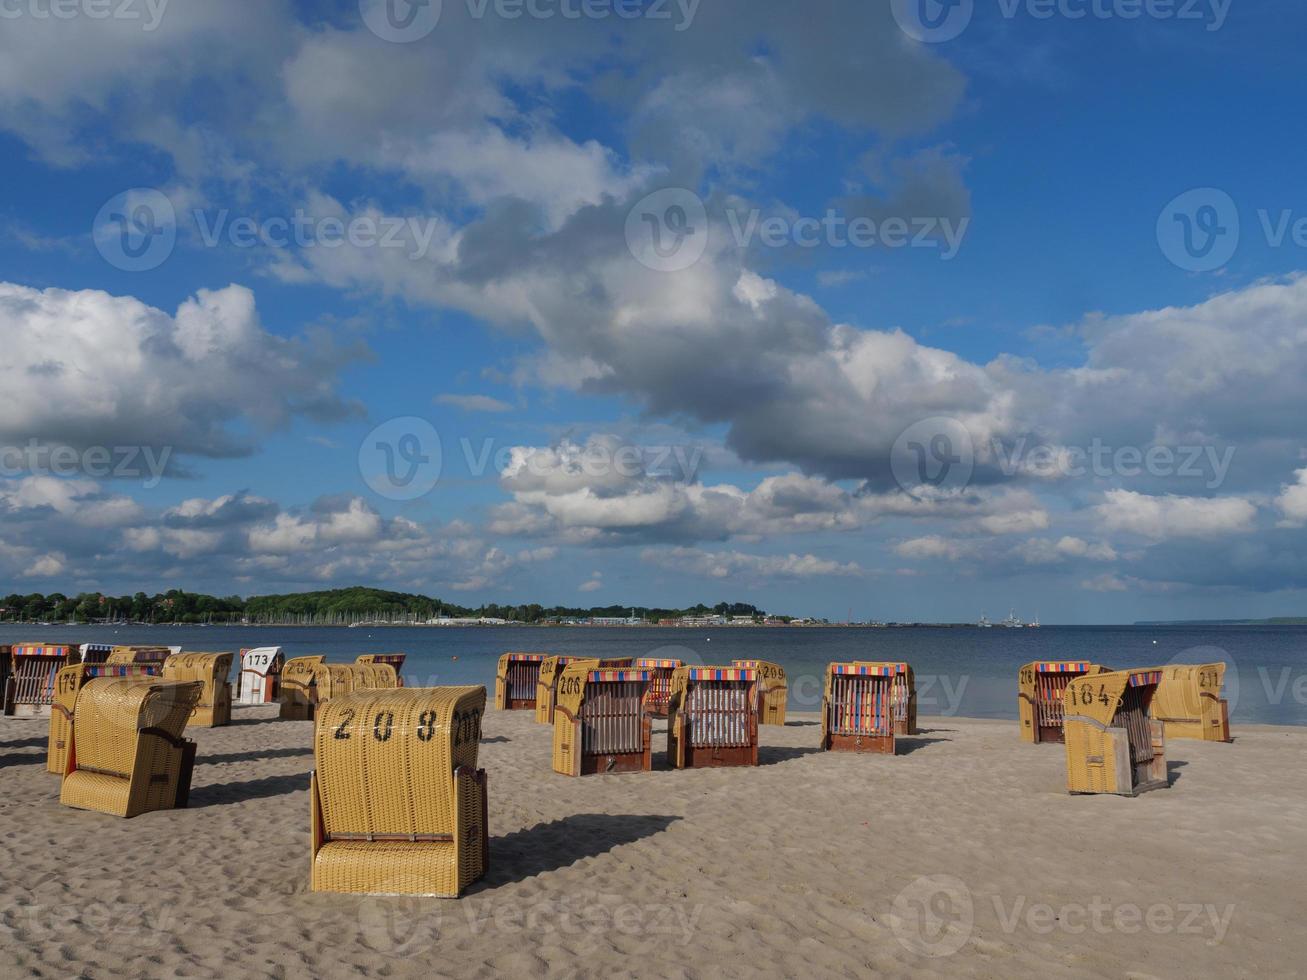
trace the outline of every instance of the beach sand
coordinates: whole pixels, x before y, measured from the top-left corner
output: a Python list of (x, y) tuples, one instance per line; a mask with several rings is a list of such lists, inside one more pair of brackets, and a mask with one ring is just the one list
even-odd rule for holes
[(641, 976), (1107, 976), (1112, 977), (1301, 976), (1307, 962), (1303, 870), (1307, 852), (1307, 729), (1237, 726), (1233, 745), (1174, 741), (1168, 747), (1172, 786), (1135, 799), (1065, 794), (1063, 748), (1020, 743), (1015, 723), (928, 717), (895, 757), (819, 753), (816, 715), (792, 715), (788, 727), (763, 727), (760, 768), (674, 772), (665, 768), (663, 724), (655, 726), (655, 773), (569, 779), (550, 771), (550, 732), (524, 712), (487, 712), (480, 762), (489, 772), (492, 871), (459, 901), (313, 894), (308, 889), (308, 793), (312, 724), (275, 721), (276, 707), (238, 708), (231, 728), (188, 731), (200, 746), (189, 808), (124, 820), (59, 806), (58, 778), (44, 772), (46, 722), (0, 721), (0, 974), (7, 976)]

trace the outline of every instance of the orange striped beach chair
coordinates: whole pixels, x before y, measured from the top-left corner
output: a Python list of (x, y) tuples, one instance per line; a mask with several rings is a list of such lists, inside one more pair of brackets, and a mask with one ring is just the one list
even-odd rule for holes
[(683, 666), (674, 671), (669, 709), (668, 756), (674, 769), (758, 765), (759, 675), (755, 669), (742, 667)]
[(635, 658), (631, 663), (634, 668), (651, 671), (651, 680), (646, 697), (648, 710), (656, 717), (667, 717), (669, 713), (673, 674), (675, 670), (685, 665), (681, 660), (669, 658)]
[(879, 665), (855, 662), (842, 663), (834, 662), (827, 667), (822, 712), (821, 749), (827, 751), (850, 751), (895, 754), (895, 727), (893, 707), (893, 693), (897, 671), (893, 665)]
[(1163, 723), (1153, 716), (1153, 702), (1164, 671), (1159, 668), (1142, 668), (1073, 677), (1063, 693), (1063, 726), (1067, 764), (1067, 790), (1073, 794), (1104, 793), (1132, 796), (1168, 785)]
[(7, 681), (3, 709), (6, 716), (25, 718), (46, 718), (50, 716), (55, 693), (57, 673), (63, 667), (81, 663), (80, 647), (76, 644), (23, 642), (11, 645), (11, 673)]
[(495, 708), (501, 710), (532, 710), (536, 709), (537, 687), (541, 665), (548, 655), (544, 653), (529, 653), (509, 652), (499, 658), (495, 687)]
[(553, 724), (557, 684), (564, 668), (575, 663), (585, 663), (593, 669), (602, 669), (628, 667), (633, 665), (632, 658), (621, 658), (601, 659), (567, 655), (547, 656), (541, 663), (537, 686), (535, 712), (535, 722), (542, 724)]
[(651, 770), (652, 719), (645, 706), (645, 693), (652, 678), (651, 671), (633, 668), (597, 669), (583, 662), (566, 666), (558, 683), (554, 712), (553, 767), (556, 772), (571, 776)]
[(1109, 668), (1086, 661), (1037, 661), (1025, 665), (1019, 669), (1019, 696), (1018, 703), (1021, 738), (1025, 741), (1035, 743), (1064, 741), (1063, 726), (1063, 696), (1068, 684), (1077, 677), (1089, 674), (1095, 675), (1107, 672)]

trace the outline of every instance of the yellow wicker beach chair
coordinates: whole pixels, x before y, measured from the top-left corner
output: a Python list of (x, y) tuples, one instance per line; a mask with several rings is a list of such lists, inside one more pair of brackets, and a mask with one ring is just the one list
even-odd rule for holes
[(486, 697), (484, 686), (362, 691), (335, 697), (320, 706), (315, 729), (315, 770), (311, 778), (311, 887), (314, 891), (456, 897), (488, 869), (488, 814), (485, 773), (476, 766)]
[(1019, 698), (1018, 703), (1021, 739), (1032, 743), (1063, 742), (1063, 695), (1069, 682), (1079, 676), (1106, 673), (1110, 668), (1084, 661), (1037, 661), (1025, 665), (1019, 669)]
[(280, 675), (284, 665), (284, 655), (279, 646), (240, 649), (240, 666), (234, 698), (236, 704), (254, 705), (276, 703), (279, 698)]
[(1163, 724), (1151, 715), (1152, 704), (1163, 674), (1160, 668), (1145, 668), (1086, 675), (1071, 679), (1064, 692), (1064, 733), (1067, 763), (1067, 789), (1072, 793), (1108, 793), (1131, 796), (1168, 785)]
[[(788, 696), (787, 678), (783, 667), (777, 664), (759, 660), (732, 660), (732, 666), (755, 670), (758, 674), (759, 724), (785, 725)], [(915, 709), (915, 696), (912, 704)]]
[(292, 658), (285, 661), (282, 670), (279, 688), (280, 718), (286, 720), (312, 720), (317, 702), (317, 691), (316, 684), (318, 668), (325, 663), (325, 656), (315, 655)]
[(495, 688), (495, 708), (502, 710), (534, 710), (536, 706), (537, 686), (541, 664), (548, 655), (543, 653), (505, 653), (499, 660)]
[(826, 674), (822, 713), (821, 748), (827, 750), (868, 752), (894, 755), (896, 750), (893, 693), (898, 672), (895, 665), (876, 665), (856, 662), (838, 663), (829, 664)]
[(230, 725), (232, 694), (229, 678), (233, 660), (232, 653), (197, 653), (172, 655), (164, 663), (162, 676), (165, 681), (201, 681), (204, 689), (189, 722), (192, 727), (218, 727)]
[(546, 657), (541, 663), (536, 692), (535, 721), (542, 724), (553, 725), (557, 683), (564, 667), (577, 663), (585, 663), (593, 669), (628, 667), (632, 666), (632, 658), (618, 658), (602, 659), (563, 655)]
[(180, 652), (180, 648), (174, 648), (166, 646), (115, 646), (105, 661), (108, 664), (118, 666), (134, 664), (151, 664), (158, 668), (161, 675), (163, 665), (170, 656)]
[(1163, 722), (1167, 738), (1197, 739), (1224, 742), (1231, 741), (1229, 722), (1228, 702), (1220, 697), (1226, 668), (1224, 662), (1202, 665), (1171, 665), (1162, 669), (1162, 680), (1153, 700), (1153, 715)]
[(645, 771), (651, 770), (651, 743), (652, 719), (644, 705), (644, 698), (652, 672), (633, 668), (595, 669), (585, 663), (574, 663), (564, 668), (558, 683), (554, 709), (553, 769), (565, 775), (578, 776), (599, 773)]
[(759, 689), (760, 679), (757, 670), (737, 666), (727, 667), (682, 666), (673, 673), (669, 707), (668, 756), (673, 768), (741, 766), (756, 766), (758, 762)]
[(632, 668), (650, 671), (651, 679), (646, 696), (646, 708), (654, 717), (667, 717), (669, 712), (673, 675), (676, 669), (685, 666), (681, 660), (672, 658), (635, 658), (632, 662)]
[(390, 653), (388, 654), (369, 654), (359, 655), (356, 659), (356, 663), (385, 664), (392, 667), (396, 676), (396, 686), (403, 687), (402, 668), (407, 656), (403, 653)]
[(150, 664), (129, 665), (89, 664), (85, 662), (60, 668), (56, 678), (56, 689), (50, 717), (47, 762), (47, 771), (60, 776), (65, 772), (68, 753), (71, 747), (76, 700), (84, 684), (94, 678), (139, 678), (158, 677), (158, 666)]
[(54, 643), (16, 643), (11, 648), (11, 673), (6, 686), (4, 701), (4, 715), (23, 718), (46, 718), (50, 716), (55, 690), (56, 676), (61, 667), (81, 663), (80, 648), (76, 644)]
[(75, 702), (76, 725), (73, 730), (61, 787), (60, 802), (67, 806), (98, 811), (122, 817), (132, 817), (145, 812), (187, 806), (196, 745), (182, 736), (188, 720), (205, 687), (201, 682), (169, 682), (151, 678), (106, 678), (96, 678), (83, 684)]
[(891, 709), (893, 713), (895, 734), (899, 736), (909, 736), (917, 734), (917, 692), (915, 686), (915, 679), (911, 666), (905, 662), (884, 662), (859, 661), (875, 668), (892, 668), (894, 679), (891, 694)]

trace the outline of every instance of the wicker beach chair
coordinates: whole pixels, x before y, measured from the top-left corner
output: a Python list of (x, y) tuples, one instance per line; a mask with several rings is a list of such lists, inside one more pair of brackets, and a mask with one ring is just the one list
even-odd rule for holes
[(278, 702), (280, 676), (284, 663), (284, 654), (279, 646), (240, 649), (240, 666), (234, 698), (236, 704), (257, 705)]
[(485, 773), (476, 766), (486, 697), (484, 686), (363, 691), (335, 697), (320, 706), (315, 731), (315, 769), (311, 777), (311, 887), (313, 891), (456, 897), (488, 869), (488, 814)]
[(1019, 698), (1018, 703), (1021, 739), (1032, 743), (1063, 742), (1063, 697), (1066, 687), (1074, 678), (1085, 675), (1095, 675), (1108, 672), (1110, 668), (1084, 661), (1037, 661), (1025, 665), (1019, 669)]
[(822, 713), (821, 748), (825, 750), (869, 752), (894, 755), (896, 751), (893, 692), (898, 673), (894, 665), (877, 665), (857, 662), (837, 663), (829, 664), (826, 674)]
[(286, 720), (313, 720), (318, 697), (316, 684), (319, 667), (325, 663), (325, 656), (315, 655), (286, 659), (282, 669), (279, 687), (280, 718)]
[(593, 669), (629, 667), (633, 665), (632, 658), (613, 658), (605, 659), (561, 655), (546, 657), (541, 663), (537, 686), (535, 712), (535, 719), (537, 723), (553, 725), (557, 684), (564, 668), (574, 663), (585, 663)]
[(553, 769), (565, 775), (579, 776), (599, 773), (645, 771), (651, 770), (651, 743), (652, 719), (644, 705), (644, 697), (651, 678), (651, 671), (632, 668), (596, 669), (585, 663), (575, 663), (565, 667), (558, 682), (554, 711)]
[(104, 664), (115, 648), (114, 644), (94, 643), (83, 643), (80, 647), (81, 663), (86, 664)]
[(541, 664), (548, 655), (543, 653), (506, 653), (499, 659), (495, 687), (495, 708), (502, 710), (534, 710), (536, 706), (537, 686)]
[(51, 713), (57, 673), (62, 667), (81, 663), (81, 655), (78, 645), (61, 643), (17, 643), (11, 647), (11, 672), (6, 685), (4, 700), (4, 715), (22, 718), (48, 718)]
[(231, 718), (232, 690), (229, 680), (233, 659), (232, 653), (197, 653), (174, 654), (164, 662), (162, 678), (171, 681), (200, 681), (203, 685), (202, 695), (195, 708), (189, 723), (194, 727), (222, 727), (230, 724)]
[(180, 652), (180, 647), (158, 646), (115, 646), (104, 662), (118, 666), (134, 664), (150, 664), (155, 666), (161, 675), (163, 665), (170, 656)]
[(187, 806), (196, 745), (182, 736), (187, 722), (205, 687), (202, 682), (169, 682), (151, 678), (104, 678), (84, 682), (75, 701), (76, 722), (68, 749), (59, 802), (67, 806), (98, 811), (122, 817), (132, 817), (145, 812)]
[(1064, 691), (1064, 733), (1067, 762), (1067, 787), (1070, 793), (1107, 793), (1130, 796), (1168, 785), (1163, 724), (1152, 715), (1153, 700), (1162, 678), (1161, 668), (1144, 668), (1080, 676), (1071, 680)]
[(403, 687), (402, 668), (406, 659), (406, 653), (390, 653), (388, 654), (364, 654), (357, 657), (355, 662), (361, 664), (384, 664), (392, 667), (396, 676), (396, 686)]
[(673, 673), (669, 708), (668, 756), (673, 768), (741, 766), (756, 766), (758, 762), (758, 730), (761, 681), (757, 670), (738, 666), (724, 667), (683, 666)]
[(1226, 667), (1224, 662), (1202, 665), (1171, 665), (1162, 669), (1162, 680), (1154, 697), (1153, 714), (1164, 723), (1165, 734), (1168, 739), (1175, 738), (1231, 742), (1228, 703), (1221, 695)]
[(758, 675), (759, 724), (785, 725), (788, 696), (788, 685), (784, 668), (777, 664), (759, 660), (732, 660), (732, 666), (755, 670)]
[(76, 699), (85, 683), (96, 678), (140, 678), (157, 677), (158, 669), (153, 665), (115, 665), (84, 663), (62, 667), (56, 675), (56, 688), (50, 718), (47, 760), (47, 771), (61, 776), (65, 771), (68, 753), (71, 747)]
[(911, 666), (905, 662), (884, 662), (858, 661), (877, 668), (889, 668), (893, 671), (894, 681), (891, 691), (891, 710), (893, 714), (895, 734), (899, 736), (909, 736), (917, 734), (917, 692), (915, 686), (915, 679)]
[(651, 679), (646, 696), (646, 708), (654, 717), (667, 717), (669, 713), (673, 673), (685, 664), (680, 660), (671, 658), (635, 658), (632, 662), (632, 667), (651, 672)]

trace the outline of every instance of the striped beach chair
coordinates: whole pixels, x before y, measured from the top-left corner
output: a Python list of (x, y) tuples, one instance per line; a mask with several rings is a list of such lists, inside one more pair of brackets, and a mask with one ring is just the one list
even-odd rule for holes
[(485, 874), (489, 864), (486, 772), (476, 767), (486, 698), (484, 686), (363, 691), (342, 695), (321, 705), (315, 725), (315, 767), (311, 777), (311, 890), (324, 892), (455, 897)]
[(889, 668), (893, 671), (894, 681), (891, 692), (891, 709), (893, 713), (895, 734), (899, 736), (909, 736), (917, 734), (917, 694), (914, 675), (911, 666), (905, 662), (881, 662), (859, 661), (878, 668)]
[(550, 655), (543, 653), (526, 653), (512, 652), (503, 654), (499, 660), (495, 686), (495, 708), (501, 710), (534, 710), (536, 706), (537, 686), (541, 664)]
[(537, 686), (535, 713), (535, 722), (542, 724), (553, 724), (557, 684), (564, 668), (575, 663), (584, 663), (595, 669), (629, 667), (633, 665), (632, 658), (612, 658), (608, 659), (590, 658), (566, 655), (546, 656), (541, 663)]
[(64, 805), (129, 818), (149, 811), (187, 806), (196, 745), (182, 735), (203, 688), (202, 682), (167, 682), (151, 677), (129, 678), (102, 677), (83, 683), (75, 702), (76, 725), (73, 729), (61, 785), (60, 802)]
[(1019, 669), (1019, 696), (1018, 703), (1021, 738), (1032, 743), (1063, 742), (1063, 697), (1066, 687), (1074, 678), (1089, 674), (1095, 675), (1108, 672), (1109, 668), (1086, 661), (1037, 661), (1025, 665)]
[(217, 653), (202, 653), (198, 652), (172, 655), (164, 662), (162, 676), (164, 680), (181, 682), (198, 680), (203, 685), (201, 696), (195, 707), (189, 723), (192, 727), (221, 727), (231, 724), (232, 691), (229, 679), (234, 656), (229, 652)]
[(646, 697), (647, 707), (651, 714), (658, 717), (667, 717), (669, 713), (673, 672), (684, 665), (681, 660), (668, 658), (635, 658), (631, 663), (634, 668), (651, 671), (651, 680)]
[(284, 664), (284, 656), (281, 648), (276, 646), (243, 649), (239, 651), (240, 665), (234, 699), (237, 704), (254, 705), (276, 703), (278, 699), (280, 675)]
[(161, 646), (131, 646), (119, 645), (114, 647), (105, 662), (109, 664), (118, 666), (134, 664), (151, 664), (158, 668), (161, 675), (164, 662), (171, 656), (181, 652), (181, 647)]
[(102, 664), (106, 662), (109, 656), (113, 651), (116, 645), (101, 643), (83, 643), (80, 647), (81, 661), (85, 664)]
[(1163, 673), (1161, 668), (1142, 668), (1074, 677), (1065, 688), (1063, 726), (1067, 764), (1067, 788), (1070, 793), (1106, 793), (1131, 796), (1168, 785), (1163, 724), (1152, 715), (1153, 702)]
[(669, 761), (674, 768), (753, 766), (758, 765), (759, 675), (753, 668), (737, 667), (684, 666), (674, 671), (669, 708), (668, 746)]
[(1162, 669), (1162, 679), (1154, 699), (1153, 708), (1155, 716), (1163, 723), (1166, 737), (1227, 742), (1231, 742), (1228, 702), (1221, 697), (1226, 667), (1224, 662), (1201, 665), (1171, 665)]
[(822, 713), (821, 748), (826, 751), (851, 751), (895, 754), (895, 728), (893, 706), (893, 693), (897, 671), (893, 665), (877, 665), (855, 662), (834, 662), (827, 667)]
[(11, 717), (28, 718), (46, 718), (50, 716), (54, 697), (57, 673), (62, 667), (81, 663), (80, 646), (66, 643), (38, 643), (24, 642), (11, 645), (11, 673), (6, 686), (4, 701), (4, 714)]
[(758, 675), (759, 724), (785, 725), (788, 696), (787, 678), (783, 667), (777, 664), (760, 660), (745, 659), (731, 661), (734, 666), (755, 670)]
[(585, 663), (575, 663), (565, 667), (558, 683), (554, 710), (553, 767), (556, 772), (571, 776), (651, 770), (652, 719), (644, 704), (645, 695), (652, 678), (651, 671), (633, 668), (596, 669)]
[(325, 663), (325, 655), (312, 655), (292, 658), (285, 661), (282, 669), (278, 695), (280, 704), (279, 717), (284, 720), (313, 720), (318, 698), (316, 682), (318, 668)]
[(61, 776), (66, 770), (67, 756), (71, 747), (76, 700), (85, 683), (96, 678), (137, 678), (158, 677), (158, 668), (153, 665), (115, 665), (84, 663), (61, 667), (56, 678), (56, 689), (50, 717), (47, 758), (47, 772)]
[(393, 668), (396, 676), (396, 686), (403, 687), (402, 668), (406, 659), (406, 653), (388, 653), (386, 654), (364, 654), (357, 657), (355, 662), (359, 664), (386, 664)]

